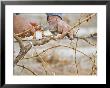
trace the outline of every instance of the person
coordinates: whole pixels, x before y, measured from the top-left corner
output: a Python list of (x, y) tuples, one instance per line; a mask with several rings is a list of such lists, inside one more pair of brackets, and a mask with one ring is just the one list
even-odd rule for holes
[[(58, 33), (56, 37), (56, 38), (60, 38), (61, 39), (65, 37), (66, 36), (71, 39), (73, 39), (73, 35), (74, 33), (72, 29), (71, 31), (71, 26), (64, 21), (63, 22), (62, 15), (61, 13), (47, 13), (47, 21), (49, 25), (49, 28), (51, 32), (57, 32)], [(32, 28), (33, 24), (36, 24), (36, 22), (29, 20), (26, 19), (19, 15), (21, 14), (17, 13), (15, 14), (14, 15), (14, 23), (13, 21), (14, 27), (14, 33), (17, 33), (15, 34), (25, 31), (27, 29), (28, 29)], [(28, 36), (31, 35), (30, 33)], [(33, 32), (35, 32), (34, 30)]]
[(15, 34), (21, 33), (22, 32), (26, 30), (27, 29), (31, 28), (31, 26), (29, 20), (26, 19), (18, 13), (15, 13), (13, 16), (13, 29), (15, 30), (13, 30)]
[[(13, 31), (14, 33), (19, 35), (20, 34), (22, 33), (22, 35), (18, 36), (24, 38), (26, 37), (33, 36), (36, 31), (42, 29), (40, 25), (39, 26), (35, 19), (29, 19), (19, 14), (20, 13), (15, 13), (13, 16)], [(26, 31), (27, 31), (27, 32), (26, 33)]]
[(66, 36), (70, 39), (72, 40), (74, 37), (74, 31), (73, 31), (71, 26), (64, 21), (63, 22), (62, 15), (61, 13), (47, 13), (47, 20), (49, 24), (50, 28), (50, 31), (53, 32), (57, 31), (58, 33), (57, 37), (55, 38), (61, 38), (61, 39), (65, 37)]

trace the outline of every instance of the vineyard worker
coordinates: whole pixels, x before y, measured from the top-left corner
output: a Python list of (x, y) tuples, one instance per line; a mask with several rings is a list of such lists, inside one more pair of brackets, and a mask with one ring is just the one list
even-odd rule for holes
[(47, 20), (49, 24), (50, 28), (50, 31), (53, 32), (57, 31), (58, 32), (58, 36), (57, 34), (56, 38), (61, 38), (61, 39), (65, 37), (66, 36), (72, 40), (73, 38), (74, 31), (72, 29), (71, 31), (71, 26), (69, 25), (64, 21), (63, 22), (62, 15), (61, 13), (47, 13)]
[[(37, 31), (42, 30), (41, 26), (37, 24), (39, 23), (36, 22), (36, 19), (29, 19), (31, 18), (27, 19), (29, 18), (23, 16), (18, 13), (15, 13), (13, 17), (13, 25), (14, 33), (18, 35), (18, 36), (23, 38), (27, 37), (34, 36), (34, 33)], [(40, 35), (41, 37), (41, 34)], [(39, 39), (39, 36), (38, 37)]]
[[(61, 39), (65, 37), (66, 36), (67, 36), (71, 39), (73, 39), (73, 33), (74, 33), (72, 29), (71, 31), (71, 26), (67, 24), (67, 23), (62, 20), (62, 14), (60, 13), (47, 13), (47, 22), (49, 23), (50, 31), (57, 31), (58, 32), (58, 36), (57, 34), (56, 38), (61, 38)], [(15, 13), (17, 14), (14, 14), (14, 23), (13, 21), (14, 27), (13, 25), (14, 29), (14, 33), (18, 34), (19, 33), (26, 31), (28, 29), (32, 29), (32, 25), (33, 26), (32, 24), (36, 24), (36, 23), (37, 22), (26, 19), (22, 16), (21, 17), (19, 13)], [(28, 36), (31, 36), (33, 34), (29, 33), (28, 32)], [(36, 32), (34, 30), (31, 31)]]
[(17, 34), (27, 31), (28, 29), (32, 29), (32, 28), (35, 23), (36, 25), (38, 24), (34, 21), (36, 20), (31, 19), (31, 20), (24, 17), (25, 16), (20, 15), (20, 13), (15, 13), (13, 16), (13, 25), (14, 33)]

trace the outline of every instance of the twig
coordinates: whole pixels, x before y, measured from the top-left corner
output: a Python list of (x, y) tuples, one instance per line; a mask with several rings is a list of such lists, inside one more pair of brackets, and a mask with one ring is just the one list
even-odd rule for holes
[[(96, 63), (96, 60), (94, 59), (96, 59), (94, 55), (92, 56), (94, 57), (92, 63), (93, 61), (93, 64), (91, 70), (91, 74), (90, 72), (91, 75), (96, 74), (97, 67), (95, 63)], [(96, 52), (95, 55), (97, 52), (96, 50)]]
[[(49, 36), (51, 37), (47, 37), (37, 41), (38, 40), (33, 39), (32, 42), (34, 46), (39, 45), (43, 45), (47, 43), (51, 40), (57, 40), (59, 39), (54, 37), (56, 36)], [(93, 44), (86, 39), (87, 38), (91, 38), (97, 35), (97, 33), (92, 34), (94, 33), (87, 35), (89, 36), (81, 37), (73, 37), (76, 38), (84, 40), (88, 43), (93, 46), (94, 46), (97, 44)]]
[(26, 34), (26, 33), (31, 31), (33, 29), (26, 29), (25, 31), (17, 34), (16, 35), (20, 37), (21, 35)]
[(39, 74), (37, 74), (30, 69), (26, 67), (23, 65), (15, 65), (21, 67), (22, 67), (22, 68), (27, 70), (31, 72), (32, 74), (37, 76)]
[(44, 61), (44, 60), (41, 56), (37, 54), (38, 55), (40, 60), (42, 64), (42, 66), (46, 74), (47, 75), (48, 75), (48, 71), (47, 71), (45, 66), (49, 65), (48, 64), (48, 63)]
[[(85, 18), (81, 20), (81, 17), (79, 21), (79, 18), (77, 23), (76, 21), (75, 23), (72, 27), (68, 32), (63, 34), (62, 38), (64, 38), (64, 36), (66, 36), (69, 32), (75, 28), (79, 27), (80, 25), (84, 23), (89, 21), (92, 17), (96, 15), (96, 13), (92, 13), (94, 14), (91, 14)], [(78, 28), (76, 31), (79, 30)], [(57, 32), (57, 31), (58, 30), (54, 31)]]
[(14, 38), (18, 41), (20, 47), (20, 51), (16, 58), (15, 57), (14, 63), (14, 67), (19, 61), (19, 59), (20, 61), (31, 48), (32, 46), (30, 43), (26, 46), (23, 45), (22, 39), (17, 36), (14, 34)]
[[(61, 47), (65, 47), (69, 48), (73, 50), (75, 50), (75, 49), (76, 48), (64, 45), (58, 45), (51, 47), (47, 49), (43, 50), (44, 51), (34, 56), (27, 58), (23, 58), (25, 59), (29, 59), (35, 57), (37, 57), (47, 51), (54, 48)], [(79, 52), (85, 56), (91, 59), (92, 59), (92, 58), (81, 51), (77, 49), (76, 50), (77, 52)]]
[(52, 35), (51, 37), (47, 37), (40, 40), (33, 39), (32, 42), (34, 46), (39, 45), (44, 45), (44, 44), (49, 42), (49, 41), (53, 39), (54, 41), (55, 39)]
[(92, 17), (96, 15), (94, 12), (93, 14), (92, 14), (81, 20), (80, 20), (74, 24), (74, 25), (71, 29), (70, 31), (69, 29), (69, 32), (73, 29), (77, 27), (80, 27), (78, 26), (85, 22), (88, 22)]
[(89, 44), (93, 46), (96, 46), (96, 44), (94, 44), (87, 40), (87, 38), (79, 38), (81, 39), (88, 43)]
[(76, 54), (77, 47), (78, 39), (78, 37), (76, 41), (75, 53), (75, 62), (76, 70), (77, 74), (79, 74), (77, 61)]
[(19, 44), (19, 45), (21, 49), (24, 49), (24, 45), (21, 38), (19, 37), (14, 33), (13, 35), (17, 42), (18, 40)]
[(56, 48), (62, 46), (60, 45), (56, 45), (58, 46), (53, 46), (44, 50), (42, 50), (44, 51), (38, 54), (40, 55), (45, 52), (51, 49)]
[(89, 44), (93, 46), (96, 46), (96, 44), (94, 44), (87, 40), (87, 38), (92, 38), (97, 36), (97, 33), (92, 33), (87, 36), (85, 36), (83, 37), (84, 36), (78, 37), (73, 37), (76, 38), (83, 40)]

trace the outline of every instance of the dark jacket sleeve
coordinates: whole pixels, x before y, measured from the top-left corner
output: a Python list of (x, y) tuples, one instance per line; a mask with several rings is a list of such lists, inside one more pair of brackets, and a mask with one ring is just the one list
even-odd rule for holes
[(47, 19), (48, 21), (48, 17), (51, 16), (57, 16), (61, 18), (62, 20), (62, 13), (47, 13)]

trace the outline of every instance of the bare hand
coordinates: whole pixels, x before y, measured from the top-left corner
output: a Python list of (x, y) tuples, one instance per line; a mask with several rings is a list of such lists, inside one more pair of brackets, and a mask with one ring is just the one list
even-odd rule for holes
[(74, 31), (72, 30), (70, 25), (69, 25), (58, 17), (59, 16), (50, 16), (48, 20), (48, 22), (52, 30), (52, 31), (56, 31), (61, 35), (57, 35), (56, 38), (60, 38), (61, 39), (65, 37), (66, 36), (71, 39), (73, 39)]
[(27, 19), (22, 16), (18, 15), (14, 15), (13, 22), (13, 29), (15, 34), (18, 34), (30, 29), (33, 29), (31, 31), (26, 34), (25, 32), (25, 35), (20, 36), (22, 37), (29, 36), (33, 35), (33, 34), (35, 31), (34, 27), (38, 24), (34, 21)]

